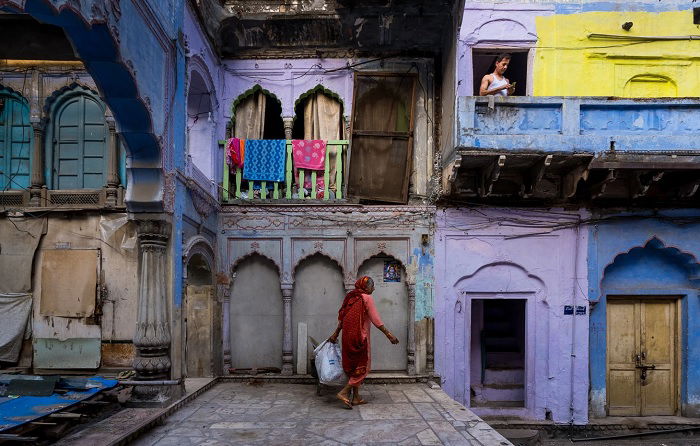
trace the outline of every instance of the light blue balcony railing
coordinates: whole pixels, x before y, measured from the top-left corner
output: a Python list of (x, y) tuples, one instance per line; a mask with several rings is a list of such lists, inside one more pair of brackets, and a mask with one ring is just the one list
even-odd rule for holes
[[(663, 152), (700, 150), (700, 142), (695, 136), (700, 133), (700, 99), (629, 99), (585, 97), (458, 97), (453, 149), (555, 152), (586, 153), (595, 154), (608, 151)], [(442, 155), (445, 160), (455, 155), (448, 150)]]
[[(224, 204), (241, 200), (265, 200), (318, 199), (326, 201), (332, 199), (339, 200), (343, 198), (344, 177), (343, 172), (344, 161), (349, 143), (347, 140), (330, 140), (326, 142), (327, 149), (322, 173), (314, 170), (298, 169), (298, 185), (294, 178), (294, 168), (292, 158), (292, 141), (287, 139), (287, 147), (285, 173), (285, 182), (271, 182), (271, 188), (268, 182), (262, 181), (259, 188), (254, 188), (254, 181), (247, 181), (243, 177), (241, 168), (237, 168), (232, 172), (224, 157), (223, 174), (222, 200)], [(319, 174), (323, 174), (323, 185), (322, 198), (318, 198), (317, 179)], [(311, 186), (309, 190), (303, 189), (306, 175), (310, 176)], [(332, 172), (335, 176), (335, 191), (331, 192), (330, 188)], [(331, 168), (331, 152), (335, 152), (334, 169)], [(220, 140), (219, 145), (225, 145), (226, 140)]]

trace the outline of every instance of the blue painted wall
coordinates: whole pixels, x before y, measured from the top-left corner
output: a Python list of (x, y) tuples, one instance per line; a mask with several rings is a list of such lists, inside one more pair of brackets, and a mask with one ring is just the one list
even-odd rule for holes
[(681, 408), (683, 416), (700, 416), (700, 284), (698, 280), (700, 271), (700, 213), (696, 210), (676, 210), (650, 215), (626, 215), (591, 225), (589, 241), (589, 299), (594, 306), (590, 313), (590, 374), (591, 382), (590, 409), (593, 416), (605, 416), (606, 389), (606, 304), (608, 295), (680, 295), (682, 316), (681, 349)]

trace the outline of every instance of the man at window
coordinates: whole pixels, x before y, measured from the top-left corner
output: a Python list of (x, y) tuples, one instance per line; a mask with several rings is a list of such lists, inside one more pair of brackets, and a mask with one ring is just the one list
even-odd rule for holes
[(508, 79), (504, 77), (505, 72), (507, 69), (511, 59), (511, 55), (507, 53), (501, 53), (496, 59), (495, 68), (493, 73), (485, 75), (482, 79), (479, 92), (480, 96), (495, 95), (501, 95), (505, 96), (512, 95), (515, 90), (515, 83), (511, 84)]

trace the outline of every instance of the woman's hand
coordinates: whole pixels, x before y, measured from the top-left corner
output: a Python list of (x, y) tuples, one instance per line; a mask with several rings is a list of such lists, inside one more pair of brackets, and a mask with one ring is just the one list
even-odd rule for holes
[(329, 342), (335, 344), (337, 342), (338, 334), (339, 333), (333, 333), (328, 339)]
[(398, 344), (399, 342), (398, 338), (396, 337), (391, 333), (390, 333), (386, 335), (388, 336), (387, 337), (392, 344)]

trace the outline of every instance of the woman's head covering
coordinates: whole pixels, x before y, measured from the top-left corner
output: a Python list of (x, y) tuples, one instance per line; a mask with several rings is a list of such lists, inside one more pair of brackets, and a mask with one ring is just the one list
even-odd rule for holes
[(374, 283), (372, 279), (368, 276), (361, 276), (355, 283), (355, 289), (363, 292), (364, 293), (369, 293), (372, 288), (374, 287)]

